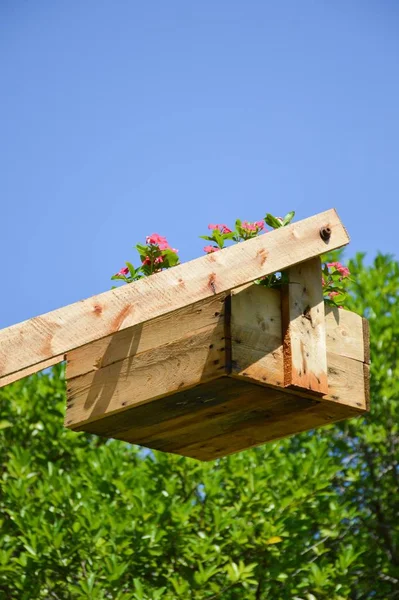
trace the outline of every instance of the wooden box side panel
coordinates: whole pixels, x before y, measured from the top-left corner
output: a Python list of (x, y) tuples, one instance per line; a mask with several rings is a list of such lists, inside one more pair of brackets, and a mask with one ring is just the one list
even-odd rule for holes
[[(307, 400), (294, 394), (275, 391), (277, 395), (274, 402), (270, 401), (270, 405), (263, 400), (260, 407), (261, 394), (257, 393), (258, 409), (253, 408), (254, 416), (244, 419), (238, 414), (237, 421), (240, 426), (231, 426), (223, 429), (222, 433), (214, 437), (192, 442), (178, 449), (177, 453), (204, 461), (213, 460), (270, 442), (285, 438), (300, 433), (328, 425), (349, 418), (359, 416), (357, 412), (347, 407), (331, 403), (327, 410), (323, 403), (313, 400)], [(262, 411), (267, 411), (269, 405), (272, 413), (276, 410), (275, 414), (269, 417), (262, 417)], [(282, 406), (285, 412), (280, 414), (276, 411), (277, 406)], [(309, 402), (310, 406), (298, 406), (299, 402), (305, 403)], [(292, 402), (296, 397), (297, 406)]]
[[(232, 376), (250, 380), (259, 384), (275, 387), (284, 387), (284, 370), (283, 339), (281, 309), (281, 296), (279, 290), (256, 285), (248, 285), (232, 293), (231, 336)], [(328, 401), (343, 404), (362, 411), (368, 410), (368, 382), (367, 378), (368, 344), (365, 328), (367, 324), (362, 317), (346, 310), (332, 309), (325, 307), (325, 318), (327, 353), (328, 393), (318, 398), (323, 401)], [(301, 395), (308, 396), (304, 390)]]
[(284, 385), (293, 389), (309, 391), (321, 395), (328, 393), (325, 315), (322, 282), (321, 260), (319, 256), (289, 268), (287, 271), (289, 283), (281, 290), (284, 361)]
[[(250, 375), (246, 372), (247, 367), (254, 367), (261, 356), (263, 373), (261, 382), (280, 387), (284, 387), (284, 373), (282, 369), (283, 358), (281, 303), (281, 295), (279, 290), (250, 284), (237, 290), (233, 290), (231, 296), (231, 315), (230, 322), (232, 374)], [(253, 350), (255, 355), (251, 356)]]
[(210, 460), (304, 431), (326, 425), (359, 414), (352, 408), (333, 403), (326, 404), (313, 399), (303, 398), (289, 391), (269, 388), (229, 377), (223, 377), (145, 404), (131, 407), (127, 411), (110, 414), (99, 420), (84, 424), (76, 429), (145, 446), (154, 449), (178, 454), (202, 460)]
[(225, 374), (225, 298), (217, 297), (193, 305), (141, 325), (127, 329), (71, 352), (67, 357), (67, 407), (65, 425), (75, 429), (81, 424), (102, 418), (116, 411), (123, 411), (130, 407), (191, 387)]
[[(223, 377), (218, 379), (146, 404), (133, 407), (125, 412), (112, 414), (103, 419), (86, 424), (81, 428), (86, 431), (138, 444), (151, 448), (207, 460), (243, 449), (245, 446), (237, 445), (237, 438), (247, 443), (249, 436), (253, 445), (295, 433), (299, 418), (305, 428), (305, 424), (314, 422), (310, 417), (304, 419), (300, 417), (300, 413), (314, 407), (319, 403), (315, 400), (305, 399), (287, 392), (264, 387), (227, 377)], [(332, 417), (324, 415), (320, 422), (324, 423), (329, 422)]]

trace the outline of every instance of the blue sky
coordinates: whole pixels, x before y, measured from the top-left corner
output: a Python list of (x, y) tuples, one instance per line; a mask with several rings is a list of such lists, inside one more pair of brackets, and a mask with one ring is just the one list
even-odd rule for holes
[(267, 211), (279, 215), (295, 208), (299, 219), (335, 206), (353, 239), (347, 254), (367, 250), (370, 261), (378, 250), (398, 255), (399, 123), (399, 5), (394, 0), (367, 0), (185, 1), (84, 0), (54, 1), (1, 0), (0, 5), (0, 135), (1, 271), (0, 328), (109, 289), (111, 275), (135, 256), (132, 246), (153, 231), (166, 236), (185, 261), (201, 254), (203, 243), (197, 236), (206, 232), (208, 222), (233, 223), (236, 217), (251, 220), (262, 218)]

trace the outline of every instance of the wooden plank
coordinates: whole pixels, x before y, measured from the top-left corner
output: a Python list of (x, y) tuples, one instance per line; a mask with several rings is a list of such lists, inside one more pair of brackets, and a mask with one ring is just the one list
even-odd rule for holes
[(366, 364), (370, 364), (370, 334), (369, 323), (367, 319), (363, 317), (362, 321), (363, 329), (364, 352), (364, 361)]
[[(367, 399), (365, 393), (364, 370), (364, 363), (328, 352), (327, 356), (329, 389), (327, 394), (318, 397), (319, 401), (340, 404), (367, 411)], [(270, 387), (280, 387), (284, 372), (282, 353), (275, 353), (272, 368), (270, 366), (270, 355), (264, 356), (261, 351), (240, 347), (240, 354), (234, 362), (235, 366), (232, 376)], [(304, 397), (313, 397), (309, 391), (292, 389), (292, 391)]]
[(289, 283), (282, 288), (282, 314), (284, 369), (284, 385), (291, 388), (308, 391), (318, 394), (326, 394), (328, 390), (325, 313), (323, 296), (321, 262), (318, 256), (301, 264), (290, 267), (287, 271)]
[[(7, 328), (0, 332), (0, 378), (19, 372), (53, 358), (61, 356), (79, 347), (125, 329), (227, 291), (263, 276), (283, 269), (344, 245), (350, 240), (335, 211), (330, 210), (325, 212), (220, 251), (177, 266), (131, 284), (101, 294)], [(321, 240), (320, 229), (327, 226), (332, 231), (328, 243)]]
[(360, 414), (346, 407), (331, 405), (328, 411), (319, 403), (310, 406), (276, 418), (270, 423), (267, 418), (263, 419), (256, 415), (234, 431), (224, 433), (214, 438), (192, 443), (173, 451), (179, 454), (205, 461), (213, 460), (222, 457), (244, 450), (261, 445), (267, 442), (274, 441), (302, 432), (321, 427), (348, 418), (356, 417)]
[[(232, 291), (232, 310), (231, 323), (232, 351), (233, 355), (239, 353), (241, 346), (263, 350), (265, 354), (282, 351), (282, 335), (281, 302), (280, 290), (268, 288), (254, 284), (250, 284)], [(368, 321), (354, 312), (331, 307), (325, 304), (326, 340), (328, 351), (333, 353), (364, 362), (369, 362), (369, 344), (367, 336)]]
[[(122, 412), (116, 412), (101, 419), (71, 427), (76, 431), (84, 431), (108, 437), (117, 437), (131, 441), (135, 439), (140, 440), (153, 435), (155, 431), (163, 432), (181, 427), (184, 422), (195, 419), (199, 421), (206, 412), (218, 410), (218, 406), (226, 402), (225, 389), (229, 387), (229, 400), (235, 400), (241, 396), (243, 387), (235, 385), (235, 381), (227, 377), (223, 376), (218, 379), (203, 383), (186, 390), (182, 390), (170, 395), (151, 402), (133, 406)], [(246, 388), (251, 387), (251, 384), (245, 383)]]
[(211, 298), (141, 324), (126, 329), (81, 347), (68, 353), (67, 357), (66, 378), (68, 380), (109, 365), (129, 357), (138, 355), (160, 347), (167, 353), (168, 345), (201, 332), (222, 324), (224, 316), (225, 293)]
[[(232, 343), (232, 375), (251, 380), (255, 383), (276, 387), (283, 387), (284, 373), (281, 314), (280, 309), (280, 291), (256, 285), (249, 285), (232, 292), (232, 315), (231, 319)], [(360, 409), (366, 409), (366, 400), (362, 375), (362, 361), (366, 358), (365, 347), (363, 341), (363, 317), (349, 311), (331, 308), (326, 306), (325, 313), (327, 352), (327, 364), (330, 369), (328, 376), (329, 384), (328, 393), (320, 397), (320, 400), (344, 403)], [(301, 390), (306, 397), (306, 391)]]
[(133, 354), (124, 359), (68, 380), (67, 385), (67, 410), (65, 424), (69, 427), (102, 418), (115, 411), (126, 410), (130, 407), (194, 386), (201, 382), (216, 378), (225, 373), (224, 321), (222, 317), (218, 324), (209, 326), (188, 336), (163, 346), (158, 346), (137, 355)]
[(343, 356), (355, 359), (362, 362), (368, 362), (367, 351), (367, 344), (364, 343), (364, 321), (368, 326), (368, 322), (359, 315), (353, 312), (325, 305), (326, 340), (328, 351)]
[(363, 366), (364, 382), (365, 394), (365, 398), (366, 410), (369, 411), (370, 409), (370, 365), (368, 364), (364, 364)]
[(251, 284), (233, 291), (231, 297), (231, 338), (232, 374), (243, 374), (248, 366), (252, 365), (261, 358), (262, 362), (262, 377), (267, 377), (267, 383), (283, 387), (283, 373), (281, 368), (283, 363), (281, 308), (281, 297), (280, 290), (267, 288), (256, 284)]
[(22, 370), (7, 376), (0, 378), (0, 388), (10, 384), (23, 378), (29, 376), (47, 368), (51, 367), (64, 361), (66, 357), (64, 355), (60, 355), (49, 359), (35, 365)]
[(130, 408), (121, 415), (117, 413), (79, 427), (77, 429), (142, 445), (155, 449), (183, 454), (182, 448), (195, 443), (210, 440), (221, 435), (225, 435), (242, 428), (248, 423), (267, 421), (269, 428), (276, 422), (284, 421), (289, 422), (291, 413), (313, 405), (317, 401), (304, 399), (286, 392), (269, 389), (223, 376), (221, 378), (146, 404)]
[(228, 377), (221, 378), (146, 404), (135, 406), (122, 413), (114, 413), (102, 419), (76, 427), (77, 431), (81, 430), (138, 444), (154, 449), (175, 453), (203, 460), (209, 460), (313, 428), (322, 426), (342, 419), (359, 415), (361, 411), (339, 404), (326, 405), (314, 399), (305, 399), (289, 391), (275, 390)]
[[(207, 442), (217, 438), (224, 437), (253, 425), (262, 422), (267, 423), (269, 431), (274, 431), (277, 423), (282, 428), (290, 428), (290, 420), (293, 413), (304, 409), (316, 401), (301, 398), (301, 397), (274, 390), (246, 384), (249, 389), (240, 392), (240, 397), (230, 400), (228, 392), (224, 391), (225, 401), (214, 407), (209, 408), (205, 407), (195, 418), (185, 418), (177, 427), (175, 422), (168, 421), (169, 425), (168, 429), (161, 430), (153, 428), (153, 432), (132, 430), (116, 437), (120, 439), (168, 452), (172, 452), (187, 455), (185, 448), (194, 444)], [(231, 378), (225, 377), (218, 381), (231, 381)]]

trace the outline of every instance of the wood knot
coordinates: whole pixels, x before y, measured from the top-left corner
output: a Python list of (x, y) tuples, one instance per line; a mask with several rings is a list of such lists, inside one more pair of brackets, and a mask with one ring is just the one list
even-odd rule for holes
[(307, 319), (312, 323), (311, 309), (309, 305), (304, 309), (303, 316), (303, 317)]
[(95, 315), (100, 316), (102, 313), (103, 309), (101, 305), (97, 304), (95, 304), (93, 308), (93, 313), (94, 311)]
[(259, 259), (261, 266), (263, 266), (263, 265), (267, 259), (268, 253), (264, 248), (262, 248), (257, 252), (257, 256)]
[(217, 295), (216, 294), (216, 285), (215, 283), (216, 279), (216, 275), (215, 273), (211, 273), (208, 280), (208, 287), (212, 290), (213, 294)]

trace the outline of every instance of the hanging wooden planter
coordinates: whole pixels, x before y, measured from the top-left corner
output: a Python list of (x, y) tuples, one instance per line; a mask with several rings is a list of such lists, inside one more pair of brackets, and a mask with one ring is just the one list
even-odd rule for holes
[[(204, 460), (209, 460), (273, 440), (361, 414), (368, 410), (368, 377), (369, 347), (367, 321), (354, 313), (325, 307), (322, 294), (320, 254), (348, 243), (348, 237), (334, 210), (310, 218), (125, 286), (0, 331), (0, 386), (67, 358), (67, 405), (65, 423), (67, 427)], [(282, 289), (272, 289), (250, 282), (281, 269), (288, 270), (290, 283)]]

